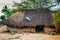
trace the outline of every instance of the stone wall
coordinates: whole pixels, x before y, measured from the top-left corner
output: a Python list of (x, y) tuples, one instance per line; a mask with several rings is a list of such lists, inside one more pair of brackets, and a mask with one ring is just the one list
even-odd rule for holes
[(15, 32), (20, 33), (27, 32), (30, 33), (28, 32), (34, 33), (35, 32), (35, 28), (21, 28), (17, 29), (19, 28), (14, 28), (8, 27), (8, 30), (11, 32)]

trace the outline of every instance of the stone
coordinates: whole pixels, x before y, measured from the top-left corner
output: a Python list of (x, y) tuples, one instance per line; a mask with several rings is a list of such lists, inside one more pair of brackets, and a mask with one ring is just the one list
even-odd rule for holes
[(0, 33), (7, 31), (7, 25), (0, 25)]

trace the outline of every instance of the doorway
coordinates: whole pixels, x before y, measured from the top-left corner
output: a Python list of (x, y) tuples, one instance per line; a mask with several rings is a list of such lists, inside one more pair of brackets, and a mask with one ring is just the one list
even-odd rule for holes
[(36, 32), (44, 32), (44, 25), (39, 25), (41, 26), (36, 26), (35, 28)]

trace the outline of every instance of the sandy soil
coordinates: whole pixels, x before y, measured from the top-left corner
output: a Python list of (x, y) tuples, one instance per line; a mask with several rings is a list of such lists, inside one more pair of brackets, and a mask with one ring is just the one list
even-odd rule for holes
[(19, 34), (15, 33), (17, 34), (12, 35), (8, 33), (0, 33), (0, 40), (60, 40), (60, 35), (49, 35), (36, 33), (25, 33)]

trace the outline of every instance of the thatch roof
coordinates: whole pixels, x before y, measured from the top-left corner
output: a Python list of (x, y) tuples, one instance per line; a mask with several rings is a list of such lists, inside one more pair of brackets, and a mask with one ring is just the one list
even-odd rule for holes
[(49, 9), (45, 8), (40, 8), (36, 9), (21, 9), (16, 13), (11, 15), (5, 22), (5, 24), (9, 25), (10, 26), (15, 26), (19, 27), (28, 26), (34, 26), (34, 27), (38, 25), (52, 25), (53, 18)]

